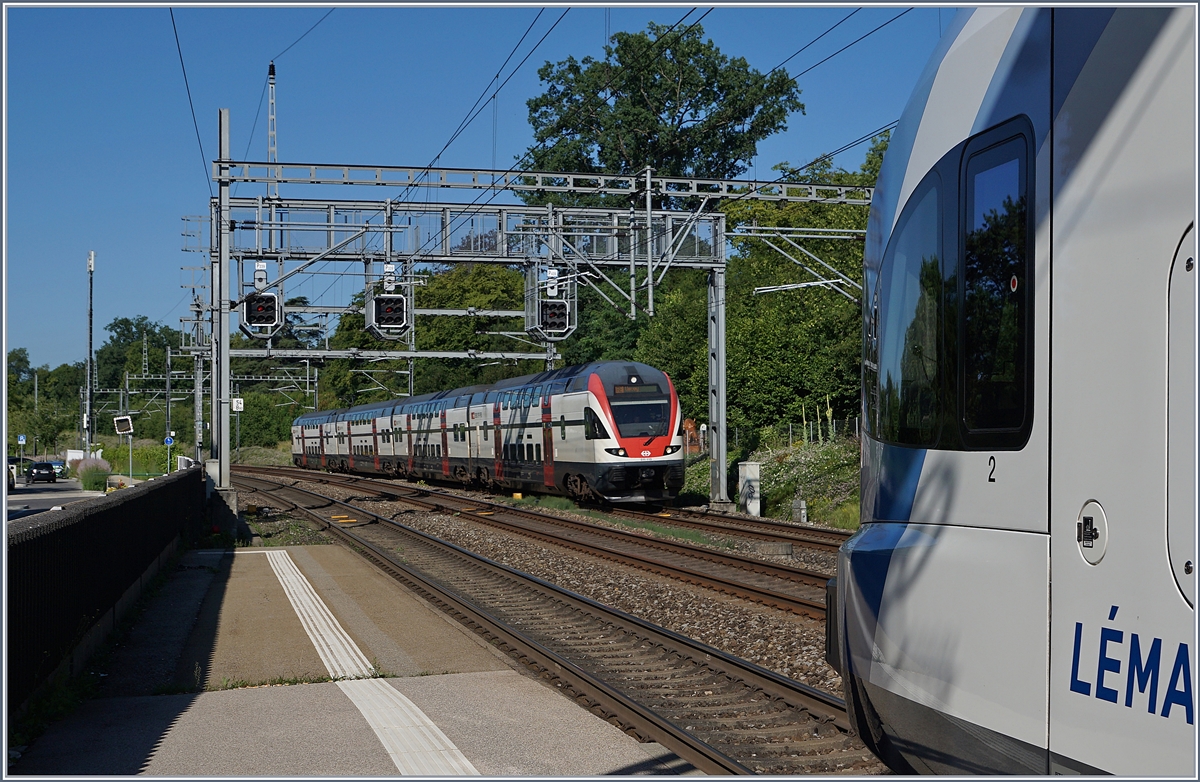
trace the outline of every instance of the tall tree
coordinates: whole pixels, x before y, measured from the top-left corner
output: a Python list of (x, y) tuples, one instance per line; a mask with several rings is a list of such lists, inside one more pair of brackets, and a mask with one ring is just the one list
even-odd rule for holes
[[(614, 34), (602, 60), (569, 58), (556, 64), (548, 62), (538, 71), (546, 92), (527, 101), (536, 144), (529, 149), (529, 170), (634, 174), (650, 165), (658, 175), (733, 178), (745, 171), (756, 153), (758, 141), (785, 128), (789, 114), (804, 111), (798, 86), (782, 69), (763, 74), (751, 68), (744, 58), (726, 56), (705, 34), (699, 25), (678, 31), (652, 22), (644, 32)], [(528, 203), (567, 202), (560, 194), (531, 194), (525, 197)], [(576, 203), (598, 199), (574, 199)]]
[[(814, 288), (755, 295), (756, 287), (812, 280), (802, 269), (757, 240), (739, 241), (729, 262), (727, 278), (727, 406), (730, 425), (758, 427), (781, 420), (799, 421), (805, 409), (810, 419), (818, 403), (823, 409), (828, 398), (839, 418), (858, 414), (861, 315), (858, 305), (831, 289)], [(680, 395), (685, 415), (707, 418), (706, 306), (702, 280), (695, 281), (697, 289), (684, 296), (666, 296), (638, 342), (637, 358), (669, 371)], [(863, 229), (866, 225), (868, 207), (811, 203), (788, 203), (742, 200), (724, 206), (729, 225), (750, 224), (804, 228)], [(858, 171), (836, 170), (826, 161), (797, 170), (784, 163), (777, 167), (788, 180), (867, 187), (874, 185), (888, 140), (887, 134), (875, 139)], [(843, 240), (804, 240), (804, 247), (854, 280), (861, 281), (862, 243)]]
[[(744, 172), (756, 154), (758, 142), (786, 127), (790, 114), (804, 111), (799, 88), (783, 69), (764, 74), (752, 69), (744, 58), (725, 55), (698, 26), (674, 30), (652, 22), (644, 32), (620, 32), (613, 35), (602, 59), (569, 57), (558, 63), (547, 62), (538, 72), (546, 91), (526, 102), (536, 143), (528, 149), (528, 170), (619, 174), (634, 175), (649, 166), (660, 176), (735, 178)], [(586, 286), (580, 286), (579, 330), (558, 348), (568, 364), (632, 356), (648, 321), (643, 317), (631, 320)], [(536, 192), (520, 196), (529, 204), (625, 207), (631, 204), (626, 196), (589, 196)], [(660, 300), (668, 300), (675, 286), (684, 284), (676, 272), (659, 291)]]

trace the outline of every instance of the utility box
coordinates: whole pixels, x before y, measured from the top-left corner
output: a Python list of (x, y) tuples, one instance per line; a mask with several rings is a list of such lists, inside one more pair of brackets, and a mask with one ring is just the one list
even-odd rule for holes
[(742, 512), (755, 516), (761, 516), (760, 485), (760, 477), (761, 463), (755, 462), (741, 462), (739, 468), (738, 507)]

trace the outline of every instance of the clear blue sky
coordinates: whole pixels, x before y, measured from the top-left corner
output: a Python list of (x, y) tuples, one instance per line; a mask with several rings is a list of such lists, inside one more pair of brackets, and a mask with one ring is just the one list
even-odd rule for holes
[[(5, 7), (5, 348), (26, 347), (35, 366), (85, 360), (87, 332), (87, 252), (96, 251), (94, 342), (97, 349), (108, 336), (102, 328), (114, 318), (142, 316), (176, 328), (189, 303), (192, 274), (179, 268), (203, 264), (204, 255), (182, 252), (182, 216), (207, 214), (209, 164), (202, 160), (168, 8)], [(417, 8), (339, 7), (302, 40), (280, 55), (326, 13), (329, 7), (182, 7), (173, 11), (206, 162), (217, 156), (218, 108), (230, 108), (234, 158), (265, 160), (267, 136), (265, 101), (251, 137), (270, 59), (276, 56), (279, 160), (287, 162), (426, 165), (442, 147), (540, 9), (527, 7)], [(807, 162), (896, 119), (953, 10), (920, 7), (800, 78), (806, 114), (791, 117), (788, 130), (759, 145), (757, 176), (771, 179), (773, 164)], [(536, 71), (544, 62), (601, 55), (606, 23), (605, 7), (573, 7), (499, 94), (495, 134), (490, 108), (442, 155), (441, 166), (507, 169), (532, 141), (524, 101), (542, 91)], [(765, 73), (857, 7), (715, 7), (700, 24), (726, 55), (743, 57)], [(796, 75), (900, 12), (905, 7), (868, 7), (786, 65)], [(649, 21), (674, 25), (692, 6), (610, 7), (609, 31), (643, 31)], [(566, 9), (548, 7), (504, 73), (505, 77)], [(836, 158), (837, 165), (857, 169), (866, 147), (862, 145)], [(351, 292), (334, 287), (323, 304), (343, 304)], [(393, 195), (374, 188), (359, 194), (375, 200)], [(281, 193), (291, 197), (319, 196), (297, 189)], [(243, 186), (238, 195), (257, 194), (259, 186)]]

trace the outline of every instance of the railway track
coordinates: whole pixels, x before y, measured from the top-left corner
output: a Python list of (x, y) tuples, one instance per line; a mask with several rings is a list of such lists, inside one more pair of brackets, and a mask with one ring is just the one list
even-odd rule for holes
[(818, 550), (835, 552), (852, 534), (848, 531), (822, 528), (808, 525), (791, 524), (764, 519), (753, 519), (727, 514), (671, 509), (667, 509), (657, 512), (647, 512), (618, 508), (605, 511), (611, 515), (649, 522), (667, 523), (673, 526), (694, 529), (714, 534), (735, 535), (768, 542), (786, 542)]
[(289, 486), (238, 470), (233, 479), (242, 488), (271, 498), (271, 504), (305, 513), (368, 560), (555, 685), (575, 701), (639, 739), (657, 741), (709, 774), (766, 773), (785, 774), (878, 772), (883, 768), (851, 733), (843, 701), (828, 694), (474, 554), (365, 509), (295, 486)]
[(238, 473), (288, 478), (353, 488), (357, 491), (373, 493), (381, 499), (393, 499), (434, 512), (458, 513), (478, 523), (529, 537), (787, 611), (823, 620), (825, 616), (824, 590), (828, 575), (800, 568), (772, 564), (739, 555), (671, 541), (506, 505), (459, 496), (451, 493), (411, 488), (354, 476), (268, 468), (238, 467)]

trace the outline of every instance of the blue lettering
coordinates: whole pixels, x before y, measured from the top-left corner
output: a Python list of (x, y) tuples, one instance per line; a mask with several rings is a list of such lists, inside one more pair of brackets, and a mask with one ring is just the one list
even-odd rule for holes
[(1096, 697), (1113, 703), (1117, 703), (1117, 690), (1104, 686), (1104, 677), (1106, 672), (1120, 673), (1120, 661), (1107, 656), (1107, 645), (1111, 642), (1118, 644), (1123, 642), (1123, 632), (1112, 628), (1101, 628), (1100, 639), (1096, 689)]
[(1149, 694), (1148, 713), (1154, 714), (1156, 706), (1162, 640), (1155, 637), (1143, 664), (1138, 633), (1132, 633), (1131, 638), (1125, 707), (1132, 707), (1135, 681), (1139, 692), (1145, 692), (1149, 683)]
[[(1174, 663), (1167, 692), (1165, 696), (1161, 716), (1169, 717), (1171, 706), (1177, 704), (1184, 706), (1188, 725), (1193, 723), (1193, 699), (1189, 657), (1187, 644), (1181, 643), (1178, 648), (1176, 659)], [(1182, 680), (1183, 690), (1178, 689), (1177, 684)]]
[(1070, 687), (1071, 691), (1079, 693), (1087, 696), (1091, 694), (1091, 684), (1079, 680), (1078, 676), (1082, 630), (1082, 623), (1076, 622)]

